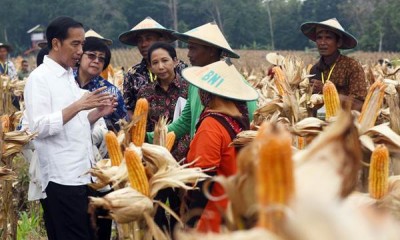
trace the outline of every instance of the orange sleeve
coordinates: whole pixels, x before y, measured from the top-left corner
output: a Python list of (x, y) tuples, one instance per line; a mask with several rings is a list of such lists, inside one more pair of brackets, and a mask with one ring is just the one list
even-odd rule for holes
[(187, 155), (187, 162), (191, 162), (199, 158), (193, 166), (202, 168), (219, 167), (221, 160), (222, 154), (222, 150), (226, 143), (226, 138), (231, 139), (227, 131), (221, 131), (222, 126), (218, 121), (211, 117), (208, 117), (203, 120), (192, 141), (190, 145), (190, 149)]

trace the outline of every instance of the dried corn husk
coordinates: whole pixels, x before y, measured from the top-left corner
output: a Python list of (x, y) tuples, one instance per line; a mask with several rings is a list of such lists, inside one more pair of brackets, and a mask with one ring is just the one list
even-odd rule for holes
[(274, 234), (264, 229), (258, 228), (254, 228), (249, 230), (237, 231), (225, 233), (200, 233), (192, 230), (188, 231), (178, 230), (175, 235), (177, 240), (227, 240), (225, 239), (234, 240), (283, 240)]
[(342, 111), (339, 115), (337, 121), (328, 126), (325, 131), (320, 134), (305, 150), (297, 152), (294, 156), (296, 166), (295, 171), (296, 189), (298, 189), (298, 197), (303, 198), (318, 198), (329, 201), (341, 197), (345, 197), (353, 191), (356, 185), (357, 179), (357, 175), (362, 157), (360, 143), (358, 139), (358, 134), (357, 130), (353, 124), (352, 118), (349, 112)]
[(240, 147), (244, 146), (253, 141), (257, 134), (257, 131), (251, 130), (244, 130), (246, 131), (239, 132), (229, 145), (229, 147)]
[(16, 175), (12, 170), (5, 167), (0, 167), (0, 180), (15, 180), (17, 176)]
[(143, 218), (143, 213), (153, 211), (153, 204), (151, 200), (147, 197), (135, 190), (130, 187), (126, 187), (112, 192), (108, 194), (101, 198), (93, 197), (89, 197), (90, 200), (89, 205), (89, 211), (93, 213), (96, 208), (103, 208), (109, 211), (108, 215), (118, 223), (127, 223), (138, 220)]
[(158, 121), (155, 125), (153, 143), (155, 145), (157, 145), (165, 147), (166, 145), (166, 136), (168, 131), (167, 124), (168, 118), (161, 115)]

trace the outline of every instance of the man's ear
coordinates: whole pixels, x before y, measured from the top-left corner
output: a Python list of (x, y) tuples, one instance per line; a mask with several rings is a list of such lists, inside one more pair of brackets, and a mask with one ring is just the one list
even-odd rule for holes
[(338, 49), (339, 48), (343, 45), (343, 41), (342, 38), (339, 38), (337, 44)]
[(53, 38), (52, 41), (52, 48), (53, 50), (58, 51), (60, 45), (60, 41), (56, 38)]

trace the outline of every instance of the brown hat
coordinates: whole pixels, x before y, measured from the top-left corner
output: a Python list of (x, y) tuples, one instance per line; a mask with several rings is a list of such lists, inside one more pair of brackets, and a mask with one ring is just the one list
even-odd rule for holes
[(187, 43), (190, 41), (198, 44), (215, 47), (222, 50), (224, 55), (228, 57), (235, 58), (241, 58), (238, 54), (234, 52), (223, 35), (216, 23), (212, 22), (213, 23), (208, 23), (188, 31), (184, 33), (172, 33), (180, 40)]
[(38, 41), (37, 46), (42, 49), (43, 48), (47, 47), (48, 43), (47, 44), (47, 40), (44, 40), (39, 42)]
[(11, 45), (3, 43), (0, 43), (0, 48), (6, 48), (9, 53), (13, 51), (12, 47), (11, 46)]
[(137, 37), (140, 33), (148, 31), (152, 32), (156, 32), (162, 35), (166, 42), (172, 42), (176, 40), (176, 38), (171, 34), (175, 31), (174, 30), (168, 29), (163, 26), (154, 20), (150, 17), (146, 17), (145, 19), (135, 26), (129, 31), (123, 33), (119, 36), (119, 40), (123, 43), (129, 45), (136, 46), (137, 44)]
[(344, 49), (351, 49), (357, 46), (357, 39), (352, 35), (346, 31), (344, 29), (335, 17), (321, 22), (307, 22), (302, 24), (301, 26), (301, 30), (305, 36), (306, 36), (311, 40), (315, 42), (316, 40), (317, 31), (317, 27), (329, 30), (341, 36), (343, 43), (341, 47), (339, 48)]
[(113, 41), (109, 39), (107, 39), (102, 36), (93, 30), (91, 29), (89, 30), (85, 33), (85, 38), (94, 37), (92, 38), (97, 38), (101, 40), (107, 45), (109, 46), (112, 45)]

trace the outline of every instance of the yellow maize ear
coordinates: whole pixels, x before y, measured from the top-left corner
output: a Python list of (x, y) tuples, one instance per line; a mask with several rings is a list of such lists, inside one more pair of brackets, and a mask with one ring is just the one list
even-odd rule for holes
[(105, 139), (106, 145), (110, 159), (111, 159), (111, 165), (114, 166), (119, 166), (122, 160), (123, 156), (120, 145), (119, 145), (117, 137), (114, 132), (110, 131), (108, 131), (105, 135)]
[(389, 167), (389, 153), (387, 148), (383, 145), (378, 145), (372, 153), (371, 158), (369, 172), (368, 187), (370, 196), (375, 199), (380, 199), (386, 195), (388, 191)]
[(139, 156), (134, 150), (130, 149), (126, 149), (124, 154), (130, 183), (131, 187), (146, 196), (149, 196), (149, 184), (141, 158)]
[(259, 145), (258, 165), (256, 165), (256, 170), (257, 183), (256, 190), (258, 202), (260, 207), (259, 214), (258, 225), (279, 234), (282, 223), (286, 218), (280, 209), (274, 209), (274, 207), (281, 206), (287, 206), (294, 195), (294, 181), (291, 142), (291, 134), (285, 129), (283, 125), (277, 125), (269, 123), (264, 123), (259, 130), (259, 134), (255, 140)]
[(327, 81), (324, 85), (323, 87), (323, 91), (324, 103), (326, 111), (325, 119), (328, 120), (337, 115), (337, 114), (340, 109), (340, 102), (339, 95), (335, 86), (331, 81)]
[(174, 132), (172, 131), (173, 132), (168, 132), (166, 138), (166, 146), (165, 146), (170, 152), (175, 142), (176, 136)]
[(2, 115), (0, 118), (1, 120), (3, 134), (4, 133), (10, 132), (10, 119), (8, 115)]
[(135, 108), (132, 119), (134, 119), (138, 117), (140, 117), (140, 118), (136, 124), (131, 128), (131, 138), (133, 143), (137, 146), (142, 146), (144, 142), (145, 138), (146, 130), (147, 118), (149, 109), (149, 105), (147, 100), (145, 98), (141, 98), (137, 100)]
[(374, 126), (384, 99), (386, 85), (380, 80), (378, 80), (374, 82), (369, 89), (367, 96), (363, 104), (360, 116), (359, 117), (358, 121), (360, 124), (360, 132), (363, 133), (369, 129), (370, 128)]
[(304, 149), (304, 148), (306, 144), (305, 138), (301, 136), (297, 136), (297, 148), (300, 149)]
[(276, 66), (272, 68), (272, 70), (274, 74), (274, 82), (278, 91), (278, 92), (280, 96), (284, 96), (285, 94), (284, 86), (286, 81), (285, 76), (282, 70), (279, 66)]

